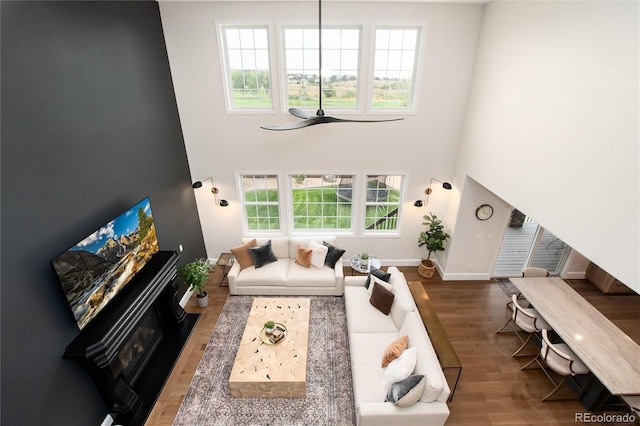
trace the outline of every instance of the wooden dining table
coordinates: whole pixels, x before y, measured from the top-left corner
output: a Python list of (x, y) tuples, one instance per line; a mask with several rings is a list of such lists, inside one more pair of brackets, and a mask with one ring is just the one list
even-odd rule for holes
[(612, 395), (640, 395), (640, 346), (563, 280), (557, 277), (510, 278), (512, 282), (557, 334), (575, 353)]

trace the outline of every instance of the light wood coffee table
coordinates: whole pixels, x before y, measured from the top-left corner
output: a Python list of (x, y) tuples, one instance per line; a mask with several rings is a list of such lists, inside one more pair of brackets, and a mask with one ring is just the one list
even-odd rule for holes
[[(306, 398), (306, 368), (307, 364), (310, 298), (255, 298), (249, 316), (229, 379), (229, 385), (232, 397), (275, 398)], [(283, 324), (287, 331), (284, 339), (274, 344), (269, 343), (263, 333), (263, 324), (269, 320)]]

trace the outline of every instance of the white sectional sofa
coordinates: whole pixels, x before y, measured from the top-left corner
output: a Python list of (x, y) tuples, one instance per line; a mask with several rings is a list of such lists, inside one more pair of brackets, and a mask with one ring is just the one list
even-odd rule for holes
[[(404, 275), (395, 267), (389, 267), (387, 272), (392, 273), (389, 281), (394, 298), (388, 315), (384, 314), (370, 303), (370, 295), (365, 286), (367, 276), (346, 277), (344, 292), (350, 347), (352, 373), (357, 425), (443, 425), (450, 414), (446, 403), (450, 390), (426, 330), (418, 312)], [(404, 335), (408, 336), (408, 348), (416, 347), (417, 351), (417, 360), (413, 374), (425, 376), (425, 387), (421, 397), (416, 403), (407, 407), (401, 407), (385, 400), (387, 392), (383, 384), (385, 369), (380, 365), (387, 346)]]
[[(298, 245), (307, 248), (311, 240), (321, 245), (326, 242), (335, 246), (337, 238), (328, 236), (315, 238), (295, 237), (256, 238), (256, 244), (261, 245), (270, 240), (273, 253), (278, 260), (257, 268), (254, 265), (241, 269), (239, 262), (235, 262), (229, 271), (228, 278), (230, 294), (235, 295), (328, 295), (341, 296), (344, 292), (342, 257), (337, 260), (334, 268), (325, 265), (321, 268), (313, 266), (309, 268), (296, 264), (295, 260), (297, 255)], [(246, 243), (254, 238), (243, 238), (241, 242)]]

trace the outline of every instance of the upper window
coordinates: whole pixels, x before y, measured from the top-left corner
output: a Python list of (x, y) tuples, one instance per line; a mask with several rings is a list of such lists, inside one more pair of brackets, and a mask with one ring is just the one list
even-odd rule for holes
[[(323, 107), (327, 106), (342, 109), (355, 109), (357, 105), (360, 28), (322, 28), (322, 51), (322, 92)], [(284, 29), (286, 88), (286, 95), (287, 107), (293, 107), (313, 109), (319, 106), (319, 75), (318, 28), (295, 28), (289, 27)]]
[(420, 30), (419, 26), (409, 28), (377, 28), (375, 32), (375, 45), (372, 90), (372, 109), (392, 110), (413, 108), (413, 95), (416, 70), (418, 39)]
[(222, 28), (226, 67), (228, 105), (233, 110), (252, 109), (272, 109), (272, 96), (271, 92), (268, 41), (268, 32), (266, 27), (226, 27)]
[(277, 175), (259, 175), (247, 174), (245, 175), (240, 175), (240, 183), (242, 187), (242, 194), (245, 210), (246, 228), (250, 231), (278, 231), (281, 229), (279, 204), (278, 183)]
[(367, 175), (364, 225), (365, 231), (398, 231), (398, 219), (401, 200), (403, 176), (399, 175)]
[(354, 175), (311, 175), (301, 174), (299, 175), (289, 175), (291, 191), (293, 230), (352, 230), (352, 200)]

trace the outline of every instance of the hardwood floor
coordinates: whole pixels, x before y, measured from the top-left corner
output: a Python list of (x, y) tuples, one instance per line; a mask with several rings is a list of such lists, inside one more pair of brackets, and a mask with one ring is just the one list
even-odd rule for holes
[[(531, 424), (576, 425), (575, 414), (587, 412), (576, 400), (539, 402), (554, 387), (539, 369), (520, 371), (520, 367), (526, 363), (529, 357), (515, 359), (510, 356), (519, 346), (520, 342), (515, 335), (508, 333), (496, 335), (495, 331), (509, 318), (506, 308), (507, 297), (495, 281), (441, 281), (438, 275), (428, 281), (418, 275), (416, 267), (399, 267), (408, 281), (422, 281), (433, 305), (463, 365), (463, 371), (453, 399), (449, 404), (451, 415), (446, 425), (500, 425)], [(186, 311), (202, 313), (201, 317), (165, 385), (145, 425), (150, 426), (171, 425), (187, 390), (228, 294), (228, 287), (218, 287), (222, 275), (219, 269), (212, 273), (207, 284), (210, 303), (207, 308), (198, 308), (193, 297), (187, 304)], [(604, 295), (584, 280), (568, 280), (571, 285), (634, 340), (640, 344), (640, 295)], [(571, 393), (563, 389), (556, 396), (571, 398)], [(345, 274), (350, 274), (350, 268), (345, 268)], [(528, 353), (535, 354), (533, 346)]]

